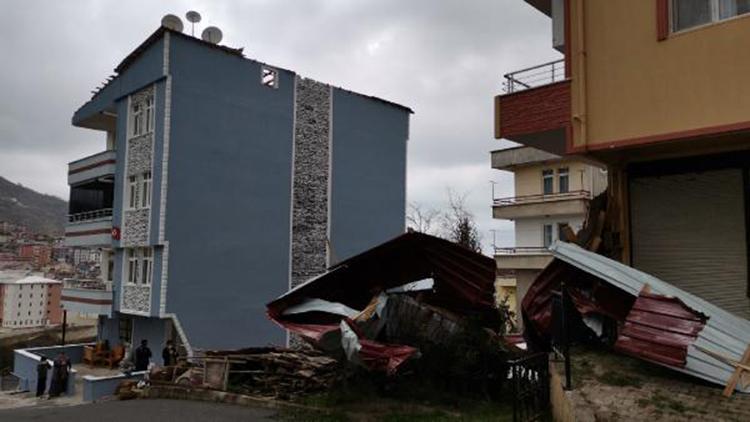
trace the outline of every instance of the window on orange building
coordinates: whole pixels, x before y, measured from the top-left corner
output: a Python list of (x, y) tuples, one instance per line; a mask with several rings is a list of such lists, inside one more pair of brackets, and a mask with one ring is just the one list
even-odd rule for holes
[(735, 17), (741, 15), (750, 13), (750, 0), (672, 0), (671, 7), (672, 31), (676, 32), (695, 27)]

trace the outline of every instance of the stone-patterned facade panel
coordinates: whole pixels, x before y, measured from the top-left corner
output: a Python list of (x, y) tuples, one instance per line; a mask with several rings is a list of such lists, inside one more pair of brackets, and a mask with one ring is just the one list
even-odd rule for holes
[(144, 246), (148, 244), (149, 236), (149, 219), (150, 209), (146, 208), (147, 209), (126, 210), (124, 225), (121, 236), (123, 246), (127, 247), (136, 246)]
[(291, 282), (293, 287), (326, 270), (328, 211), (329, 152), (331, 92), (329, 86), (312, 80), (298, 77), (296, 89), (294, 151), (293, 207), (292, 216), (292, 278)]
[(127, 162), (127, 175), (130, 176), (143, 174), (145, 172), (150, 172), (152, 168), (153, 132), (138, 137), (132, 138), (128, 140)]
[(150, 313), (150, 295), (151, 287), (148, 285), (143, 285), (125, 284), (123, 286), (122, 307), (124, 312), (133, 311), (131, 312)]

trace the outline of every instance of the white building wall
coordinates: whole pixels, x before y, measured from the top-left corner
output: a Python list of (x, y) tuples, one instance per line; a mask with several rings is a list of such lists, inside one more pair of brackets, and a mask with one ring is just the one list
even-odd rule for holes
[(515, 238), (517, 247), (541, 247), (544, 245), (543, 240), (543, 225), (548, 224), (553, 225), (552, 241), (558, 240), (558, 224), (567, 223), (576, 232), (582, 228), (584, 220), (584, 215), (570, 215), (566, 216), (544, 217), (521, 219), (515, 220)]
[(16, 328), (23, 328), (47, 325), (46, 304), (50, 300), (48, 284), (36, 283), (34, 284), (6, 284), (5, 288), (3, 312), (3, 327)]

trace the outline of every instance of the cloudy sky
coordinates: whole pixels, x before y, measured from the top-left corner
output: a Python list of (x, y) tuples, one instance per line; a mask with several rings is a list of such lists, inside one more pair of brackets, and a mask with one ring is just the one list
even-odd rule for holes
[(66, 163), (105, 149), (103, 133), (70, 126), (71, 113), (90, 98), (90, 91), (111, 74), (115, 65), (158, 27), (162, 15), (170, 12), (181, 17), (192, 8), (204, 16), (196, 32), (211, 24), (224, 30), (224, 45), (245, 48), (245, 55), (319, 80), (403, 104), (414, 109), (409, 143), (408, 200), (426, 207), (445, 208), (448, 188), (467, 194), (467, 205), (475, 216), (487, 246), (492, 243), (492, 229), (498, 230), (497, 244), (512, 245), (512, 224), (491, 220), (491, 180), (497, 182), (496, 195), (512, 195), (512, 175), (489, 168), (489, 151), (511, 144), (493, 139), (493, 96), (500, 91), (501, 74), (558, 58), (551, 45), (550, 19), (520, 0), (304, 0), (182, 1), (27, 0), (3, 3), (3, 21), (0, 27), (0, 51), (3, 57), (0, 74), (0, 176), (45, 193), (67, 199)]

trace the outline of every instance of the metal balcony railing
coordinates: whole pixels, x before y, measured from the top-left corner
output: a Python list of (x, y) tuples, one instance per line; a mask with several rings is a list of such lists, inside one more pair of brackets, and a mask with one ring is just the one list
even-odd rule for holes
[(502, 198), (497, 198), (493, 200), (493, 206), (509, 206), (526, 204), (539, 203), (550, 201), (557, 201), (573, 199), (591, 199), (591, 195), (590, 191), (581, 190), (577, 191), (573, 191), (561, 193), (528, 195)]
[(550, 254), (549, 250), (546, 247), (541, 246), (537, 247), (495, 247), (495, 254), (498, 255), (546, 255)]
[(112, 216), (112, 208), (106, 208), (104, 209), (95, 210), (72, 214), (68, 215), (68, 221), (71, 223), (91, 221), (109, 218), (113, 217)]
[(63, 279), (64, 289), (75, 289), (88, 290), (103, 291), (107, 291), (111, 290), (111, 283), (107, 283), (99, 279)]
[(508, 94), (561, 81), (565, 79), (565, 60), (562, 59), (550, 62), (512, 72), (504, 75), (503, 88), (503, 92)]

